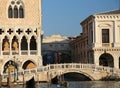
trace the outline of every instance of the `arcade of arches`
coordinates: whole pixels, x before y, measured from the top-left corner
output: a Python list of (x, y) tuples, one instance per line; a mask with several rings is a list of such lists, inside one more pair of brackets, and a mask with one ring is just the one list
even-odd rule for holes
[[(11, 60), (7, 62), (4, 66), (3, 73), (8, 73), (17, 72), (19, 69), (19, 65), (13, 61)], [(37, 66), (31, 61), (29, 60), (27, 61), (23, 64), (22, 69), (28, 69), (35, 68)]]
[[(3, 51), (9, 51), (11, 47), (11, 50), (15, 50), (15, 51), (18, 51), (20, 46), (19, 45), (21, 45), (21, 50), (28, 50), (28, 43), (26, 37), (24, 36), (22, 37), (21, 42), (18, 42), (18, 40), (16, 36), (13, 37), (13, 39), (12, 39), (12, 44), (10, 44), (9, 40), (7, 36), (5, 36), (2, 43), (2, 49)], [(36, 43), (36, 40), (34, 36), (31, 37), (31, 39), (30, 39), (30, 50), (36, 50), (37, 49), (37, 43)], [(19, 44), (19, 43), (21, 43)], [(11, 46), (10, 46), (11, 45)]]
[(19, 69), (18, 68), (17, 62), (16, 64), (15, 62), (11, 60), (7, 62), (4, 66), (3, 74), (4, 73), (13, 72)]
[(22, 68), (24, 69), (28, 69), (35, 68), (37, 66), (31, 61), (29, 60), (25, 62)]

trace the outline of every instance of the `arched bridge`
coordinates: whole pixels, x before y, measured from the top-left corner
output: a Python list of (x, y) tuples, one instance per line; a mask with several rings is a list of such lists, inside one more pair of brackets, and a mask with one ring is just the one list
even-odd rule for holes
[(119, 77), (120, 75), (120, 70), (118, 69), (108, 67), (98, 66), (97, 66), (93, 64), (89, 64), (73, 63), (65, 63), (63, 64), (51, 64), (46, 66), (36, 67), (38, 68), (29, 69), (14, 73), (7, 74), (3, 74), (2, 77), (4, 81), (5, 81), (8, 76), (9, 76), (14, 79), (14, 78), (17, 79), (19, 80), (17, 81), (22, 81), (24, 79), (26, 81), (30, 79), (34, 76), (35, 80), (38, 81), (47, 81), (57, 76), (58, 75), (62, 75), (66, 73), (70, 73), (72, 72), (79, 73), (84, 75), (92, 80), (98, 80), (107, 76), (115, 76)]

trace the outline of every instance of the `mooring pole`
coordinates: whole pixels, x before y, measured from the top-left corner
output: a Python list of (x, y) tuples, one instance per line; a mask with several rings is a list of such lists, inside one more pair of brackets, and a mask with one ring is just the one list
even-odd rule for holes
[(25, 84), (24, 76), (24, 72), (23, 75), (23, 88), (24, 88), (24, 82)]
[(0, 88), (2, 87), (2, 75), (0, 73)]

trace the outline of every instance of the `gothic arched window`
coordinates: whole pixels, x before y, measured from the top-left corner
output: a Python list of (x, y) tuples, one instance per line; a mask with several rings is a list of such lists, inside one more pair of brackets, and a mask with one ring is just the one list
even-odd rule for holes
[(22, 6), (20, 6), (19, 11), (19, 18), (24, 18), (24, 10)]
[(36, 40), (34, 36), (32, 36), (30, 40), (30, 50), (37, 50), (37, 45)]
[(22, 1), (20, 0), (12, 0), (8, 8), (8, 18), (24, 18), (24, 5)]
[(13, 18), (13, 11), (11, 6), (9, 6), (8, 11), (8, 18)]
[(21, 40), (21, 50), (28, 50), (28, 45), (27, 40), (25, 36), (23, 36)]
[(5, 36), (4, 40), (3, 38), (2, 46), (2, 50), (5, 51), (9, 51), (10, 47), (9, 40), (7, 36)]
[(16, 5), (14, 8), (14, 18), (18, 18), (18, 9)]
[(16, 36), (14, 36), (12, 40), (12, 50), (18, 51), (19, 47), (18, 40)]

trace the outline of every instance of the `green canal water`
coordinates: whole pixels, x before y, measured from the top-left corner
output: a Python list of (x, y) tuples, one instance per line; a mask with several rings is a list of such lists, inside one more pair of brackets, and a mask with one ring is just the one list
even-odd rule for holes
[[(120, 88), (120, 81), (70, 81), (69, 83), (69, 87), (67, 87), (68, 88)], [(57, 85), (53, 84), (51, 85), (47, 83), (37, 83), (35, 88), (66, 88), (66, 87), (61, 86), (59, 87)], [(23, 87), (23, 85), (18, 85), (20, 84), (16, 85), (13, 87), (12, 88), (27, 88), (25, 86)], [(7, 87), (1, 87), (4, 88), (9, 88)]]

